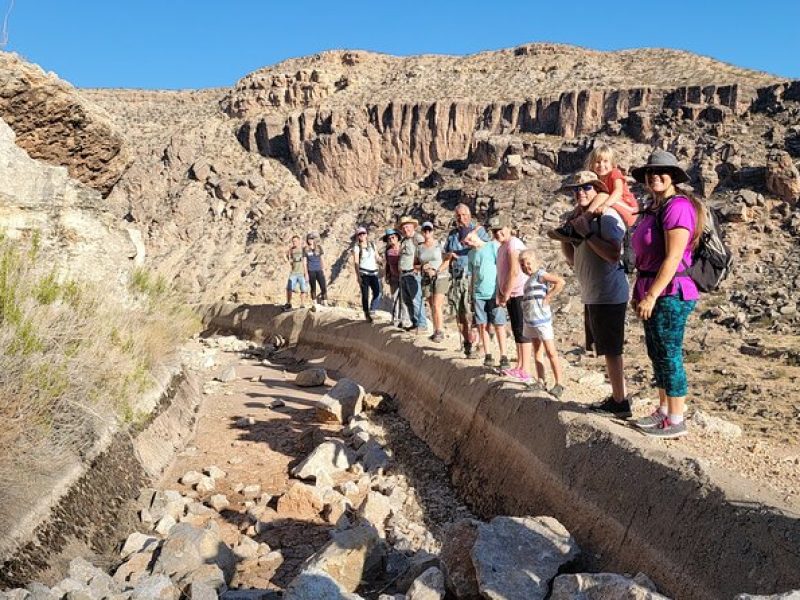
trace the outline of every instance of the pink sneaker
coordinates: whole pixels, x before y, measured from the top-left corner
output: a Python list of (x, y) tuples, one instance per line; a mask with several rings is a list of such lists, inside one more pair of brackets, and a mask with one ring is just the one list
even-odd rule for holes
[(520, 370), (516, 368), (509, 368), (501, 371), (501, 373), (505, 376), (517, 378), (519, 378)]

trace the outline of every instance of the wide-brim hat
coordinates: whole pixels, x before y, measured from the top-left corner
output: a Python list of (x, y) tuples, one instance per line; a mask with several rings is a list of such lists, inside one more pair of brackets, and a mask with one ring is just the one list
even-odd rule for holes
[(568, 190), (590, 184), (594, 186), (597, 191), (607, 193), (609, 192), (606, 186), (593, 171), (583, 170), (585, 171), (579, 171), (567, 177), (564, 181), (561, 189)]
[(689, 181), (689, 177), (685, 171), (680, 165), (676, 157), (671, 153), (665, 150), (657, 149), (651, 153), (645, 165), (632, 169), (631, 174), (636, 181), (641, 183), (645, 183), (647, 170), (651, 168), (666, 170), (670, 172), (673, 183), (679, 184)]
[(412, 224), (416, 226), (419, 224), (418, 220), (410, 216), (404, 216), (402, 217), (401, 217), (398, 223), (398, 227), (401, 227), (406, 224)]
[(382, 241), (385, 242), (387, 241), (389, 236), (392, 235), (399, 236), (399, 235), (396, 229), (392, 228), (387, 228), (389, 229), (386, 229), (382, 238)]
[(427, 229), (432, 230), (434, 230), (434, 226), (432, 222), (428, 221), (426, 221), (420, 226), (423, 231)]

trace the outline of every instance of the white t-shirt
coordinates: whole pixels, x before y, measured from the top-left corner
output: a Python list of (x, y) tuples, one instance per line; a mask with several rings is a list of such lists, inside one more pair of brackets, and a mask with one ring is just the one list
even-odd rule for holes
[(368, 242), (366, 246), (362, 247), (358, 244), (354, 245), (353, 252), (360, 272), (370, 274), (374, 274), (378, 272), (377, 250), (372, 242)]

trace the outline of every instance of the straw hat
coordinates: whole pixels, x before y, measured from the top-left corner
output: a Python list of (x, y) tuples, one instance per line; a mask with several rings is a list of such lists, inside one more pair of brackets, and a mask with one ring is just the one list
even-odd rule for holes
[(606, 186), (593, 171), (579, 171), (566, 178), (561, 188), (565, 190), (584, 186), (589, 184), (593, 185), (598, 192), (608, 193), (608, 190)]

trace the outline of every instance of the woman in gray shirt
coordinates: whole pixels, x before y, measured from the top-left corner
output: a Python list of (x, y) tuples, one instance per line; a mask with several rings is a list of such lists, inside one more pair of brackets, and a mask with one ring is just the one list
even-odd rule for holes
[(418, 245), (416, 261), (420, 266), (422, 277), (422, 295), (428, 301), (434, 326), (434, 331), (430, 338), (434, 342), (441, 342), (444, 338), (443, 329), (443, 310), (444, 299), (450, 287), (450, 280), (449, 271), (443, 268), (443, 249), (441, 243), (435, 239), (433, 234), (434, 226), (430, 221), (422, 224), (423, 242)]

